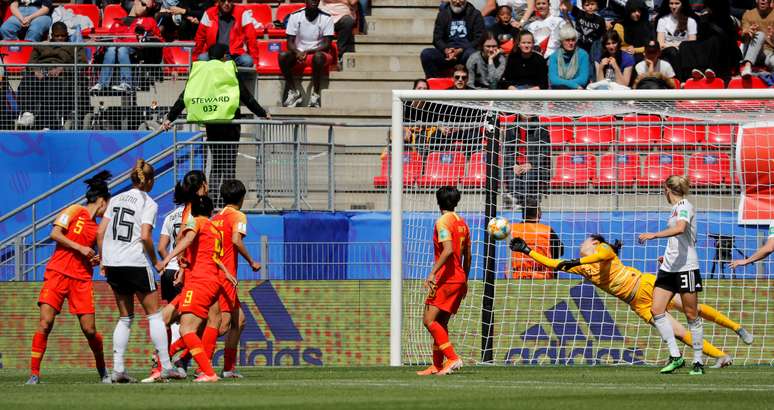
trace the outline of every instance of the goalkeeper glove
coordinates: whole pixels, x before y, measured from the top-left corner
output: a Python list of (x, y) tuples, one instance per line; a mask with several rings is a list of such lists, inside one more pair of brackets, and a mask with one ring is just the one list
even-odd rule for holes
[(519, 252), (524, 254), (528, 254), (531, 252), (531, 248), (527, 244), (522, 238), (517, 237), (512, 239), (509, 245), (511, 250), (515, 252)]
[(572, 268), (582, 265), (581, 264), (579, 259), (572, 259), (570, 260), (561, 260), (557, 266), (557, 270), (565, 271), (565, 272)]

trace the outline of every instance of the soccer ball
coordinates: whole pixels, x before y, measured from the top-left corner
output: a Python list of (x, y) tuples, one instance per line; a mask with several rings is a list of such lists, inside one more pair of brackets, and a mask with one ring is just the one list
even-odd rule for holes
[(511, 230), (510, 223), (506, 218), (502, 217), (496, 217), (491, 219), (488, 223), (487, 228), (488, 233), (496, 240), (502, 240), (508, 238)]

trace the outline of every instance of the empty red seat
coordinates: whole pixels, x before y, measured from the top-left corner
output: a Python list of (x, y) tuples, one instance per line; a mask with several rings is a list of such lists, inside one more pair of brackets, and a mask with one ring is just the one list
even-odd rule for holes
[(558, 155), (557, 158), (554, 175), (551, 181), (552, 186), (563, 187), (575, 187), (586, 186), (590, 183), (596, 180), (596, 158), (593, 154), (587, 153), (567, 153)]
[(428, 155), (425, 163), (423, 175), (418, 178), (416, 182), (419, 187), (437, 187), (450, 185), (455, 186), (464, 175), (465, 167), (465, 157), (462, 152), (452, 151), (446, 152), (432, 152)]
[(685, 171), (685, 160), (682, 154), (662, 153), (653, 153), (645, 156), (643, 171), (638, 181), (638, 185), (649, 186), (659, 186), (663, 184), (666, 178), (672, 175), (684, 175)]
[(730, 80), (727, 87), (729, 89), (755, 89), (768, 88), (767, 83), (760, 78), (756, 76), (750, 76), (746, 78), (742, 77), (735, 77)]
[(104, 7), (103, 12), (103, 16), (101, 21), (100, 28), (96, 31), (105, 33), (108, 32), (113, 25), (116, 24), (116, 20), (120, 20), (125, 18), (128, 15), (121, 5), (117, 4), (109, 4)]
[[(285, 22), (285, 18), (290, 14), (305, 7), (304, 3), (283, 3), (278, 6), (276, 10), (276, 15), (274, 19), (276, 21)], [(272, 27), (267, 29), (267, 34), (272, 38), (282, 38), (286, 37), (286, 30), (283, 28), (276, 28)]]
[(697, 121), (689, 118), (675, 117), (666, 117), (663, 136), (663, 143), (675, 145), (672, 147), (666, 147), (666, 149), (679, 148), (684, 148), (695, 145), (704, 141), (706, 132), (706, 126), (702, 125), (692, 124)]
[(454, 81), (453, 78), (428, 78), (427, 81), (429, 89), (434, 90), (444, 90), (448, 89), (453, 86)]
[(621, 118), (626, 124), (619, 126), (619, 133), (618, 142), (622, 144), (622, 148), (630, 150), (648, 149), (652, 144), (660, 141), (661, 137), (661, 118), (657, 115), (628, 115)]
[[(578, 144), (598, 145), (599, 146), (606, 145), (612, 143), (615, 139), (615, 133), (612, 123), (616, 119), (611, 115), (601, 116), (582, 117), (577, 120), (574, 142)], [(584, 125), (583, 124), (590, 124), (599, 123), (595, 125)]]
[(730, 145), (735, 137), (735, 127), (729, 124), (723, 125), (709, 125), (707, 128), (707, 133), (706, 140), (708, 144), (717, 145)]
[(234, 7), (238, 10), (244, 10), (242, 13), (250, 13), (252, 18), (255, 22), (260, 23), (260, 29), (256, 28), (257, 35), (262, 36), (265, 30), (271, 26), (272, 22), (272, 11), (270, 5), (266, 4), (235, 4)]
[(482, 151), (472, 154), (468, 163), (467, 171), (461, 180), (462, 185), (466, 187), (482, 187), (485, 185), (486, 177), (486, 153)]
[(279, 74), (281, 73), (278, 59), (280, 52), (287, 50), (287, 40), (259, 40), (258, 43), (259, 57), (256, 69), (259, 74)]
[(547, 128), (551, 143), (553, 149), (563, 149), (562, 144), (573, 142), (573, 133), (574, 129), (573, 124), (573, 120), (571, 117), (561, 116), (540, 116), (539, 121), (543, 127), (547, 123)]
[[(770, 101), (756, 100), (735, 100), (733, 101), (723, 101), (722, 104), (727, 104), (726, 106), (730, 110), (742, 110), (753, 111), (770, 110), (774, 107), (770, 106)], [(736, 77), (731, 79), (728, 85), (728, 89), (759, 89), (768, 88), (767, 84), (760, 78), (756, 76), (752, 76), (748, 78)]]
[[(403, 153), (403, 180), (404, 186), (413, 186), (416, 180), (420, 175), (422, 171), (422, 159), (418, 153), (412, 151)], [(381, 174), (374, 177), (374, 188), (386, 188), (389, 183), (389, 177), (391, 173), (390, 155), (388, 154), (382, 156), (381, 163)]]
[(691, 155), (688, 165), (688, 176), (693, 186), (716, 186), (730, 183), (731, 179), (731, 163), (728, 154), (712, 152), (714, 153), (696, 153)]
[(0, 46), (0, 51), (5, 67), (6, 72), (9, 74), (17, 74), (22, 72), (26, 67), (18, 65), (12, 66), (15, 64), (27, 64), (29, 61), (33, 50), (33, 46), (23, 44), (30, 44), (30, 43), (20, 40), (13, 42), (19, 44), (17, 45)]
[(684, 83), (683, 88), (686, 89), (724, 89), (725, 85), (722, 79), (715, 77), (711, 81), (706, 78), (701, 78), (703, 79), (697, 81), (692, 78), (690, 78)]
[(163, 55), (164, 63), (166, 64), (175, 65), (172, 67), (163, 67), (166, 74), (174, 73), (187, 73), (193, 57), (191, 53), (193, 49), (190, 47), (165, 47), (163, 50)]
[(70, 10), (75, 14), (84, 16), (91, 20), (94, 29), (100, 27), (100, 11), (98, 7), (94, 4), (63, 4), (63, 7)]
[(601, 186), (632, 186), (636, 184), (640, 174), (640, 159), (638, 154), (614, 154), (610, 153), (602, 156), (599, 162), (599, 177), (596, 183)]

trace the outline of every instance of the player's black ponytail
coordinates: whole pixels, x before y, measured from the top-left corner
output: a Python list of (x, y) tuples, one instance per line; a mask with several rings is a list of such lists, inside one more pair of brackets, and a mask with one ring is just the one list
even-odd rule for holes
[(206, 196), (196, 196), (191, 202), (191, 213), (193, 217), (203, 216), (208, 218), (211, 217), (214, 207), (213, 203), (210, 197), (205, 195)]
[(601, 243), (604, 243), (611, 247), (617, 256), (619, 252), (622, 247), (623, 244), (621, 240), (616, 239), (612, 244), (607, 241), (604, 236), (603, 236), (599, 234), (591, 234), (590, 238), (597, 241)]
[(87, 203), (93, 203), (97, 201), (97, 199), (102, 198), (106, 200), (109, 200), (111, 196), (107, 182), (113, 175), (107, 170), (103, 170), (91, 178), (84, 181), (88, 186), (86, 194)]
[(192, 170), (185, 174), (182, 180), (176, 183), (173, 198), (174, 204), (181, 205), (192, 201), (196, 196), (196, 194), (199, 190), (206, 182), (206, 176), (201, 170)]

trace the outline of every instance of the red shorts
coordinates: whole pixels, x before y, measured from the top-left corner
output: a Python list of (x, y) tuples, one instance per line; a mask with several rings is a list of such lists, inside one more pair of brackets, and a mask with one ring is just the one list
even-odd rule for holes
[(228, 281), (224, 281), (222, 284), (222, 291), (219, 298), (219, 303), (221, 312), (232, 312), (236, 310), (241, 306), (238, 296), (236, 287), (232, 283)]
[(431, 305), (437, 307), (441, 310), (455, 315), (459, 307), (467, 292), (467, 283), (445, 283), (430, 291), (425, 301), (425, 305)]
[(93, 298), (93, 285), (92, 280), (83, 280), (75, 279), (54, 271), (45, 271), (45, 278), (38, 301), (39, 306), (44, 303), (53, 307), (57, 312), (61, 312), (64, 300), (67, 299), (70, 313), (75, 315), (95, 313)]
[(183, 297), (179, 302), (179, 311), (181, 314), (190, 313), (205, 320), (208, 316), (208, 312), (211, 306), (217, 302), (222, 292), (221, 284), (219, 280), (209, 280), (207, 281), (199, 281), (186, 283), (179, 297)]
[[(297, 62), (293, 67), (294, 72), (300, 73), (306, 69), (306, 67), (312, 67), (312, 62), (315, 53), (310, 53), (312, 54), (307, 54), (305, 60), (302, 62)], [(328, 67), (332, 65), (334, 61), (334, 57), (330, 53), (326, 52), (321, 52), (325, 58), (325, 62), (324, 67)]]

